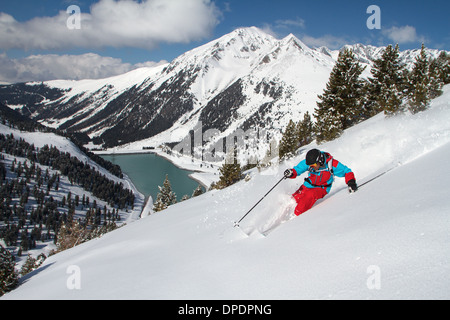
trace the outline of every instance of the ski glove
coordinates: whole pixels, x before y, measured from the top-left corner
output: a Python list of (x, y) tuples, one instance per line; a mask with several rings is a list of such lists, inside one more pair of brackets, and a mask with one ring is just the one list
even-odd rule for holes
[(347, 185), (348, 185), (348, 189), (350, 193), (353, 193), (357, 191), (358, 189), (356, 182), (356, 181), (357, 180), (353, 179), (349, 181)]
[(284, 177), (287, 178), (292, 178), (294, 176), (294, 172), (293, 169), (287, 169), (284, 173)]

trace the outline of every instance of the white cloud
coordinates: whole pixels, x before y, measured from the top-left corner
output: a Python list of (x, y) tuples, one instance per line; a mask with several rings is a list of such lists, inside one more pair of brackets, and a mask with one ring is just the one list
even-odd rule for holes
[(382, 32), (383, 34), (396, 43), (402, 44), (402, 43), (425, 42), (425, 38), (423, 36), (419, 36), (417, 33), (415, 28), (411, 26), (407, 25), (408, 26), (397, 27), (393, 27), (388, 29), (384, 29)]
[(0, 82), (6, 82), (11, 83), (35, 81), (43, 81), (59, 79), (69, 80), (92, 79), (99, 79), (122, 74), (137, 68), (155, 66), (161, 63), (166, 63), (166, 61), (141, 63), (134, 65), (122, 62), (122, 60), (117, 58), (105, 57), (92, 53), (88, 53), (81, 55), (57, 55), (53, 54), (47, 55), (35, 55), (20, 59), (11, 59), (5, 54), (0, 54)]
[[(209, 0), (146, 0), (142, 1), (128, 0), (101, 0), (91, 6), (89, 13), (81, 13), (78, 17), (75, 13), (68, 13), (64, 10), (54, 17), (38, 17), (25, 22), (19, 22), (11, 15), (4, 13), (0, 13), (0, 47), (5, 50), (14, 48), (27, 50), (34, 49), (47, 50), (79, 47), (90, 48), (113, 47), (135, 47), (149, 49), (156, 47), (160, 43), (186, 43), (207, 37), (219, 22), (221, 14), (215, 4)], [(76, 20), (79, 16), (79, 29), (68, 29), (68, 21), (71, 26)]]
[(276, 23), (276, 27), (281, 28), (290, 28), (295, 27), (304, 29), (305, 27), (305, 20), (300, 18), (296, 18), (295, 20), (289, 20), (291, 19), (283, 20), (277, 20)]
[(261, 30), (270, 35), (276, 38), (280, 38), (280, 35), (276, 32), (271, 24), (265, 23), (260, 28)]

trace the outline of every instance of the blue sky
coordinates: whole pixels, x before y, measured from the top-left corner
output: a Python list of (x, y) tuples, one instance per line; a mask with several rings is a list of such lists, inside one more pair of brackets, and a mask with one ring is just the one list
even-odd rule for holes
[[(342, 0), (305, 1), (301, 0), (140, 0), (24, 0), (12, 1), (0, 0), (0, 81), (12, 82), (56, 78), (68, 78), (101, 77), (122, 73), (137, 67), (164, 61), (170, 61), (186, 51), (226, 34), (239, 27), (256, 26), (280, 39), (291, 32), (310, 47), (323, 46), (338, 50), (345, 44), (363, 43), (378, 46), (399, 43), (401, 50), (420, 48), (422, 43), (431, 48), (450, 50), (450, 25), (448, 17), (450, 2), (446, 0), (413, 1), (397, 0)], [(380, 10), (380, 29), (368, 29), (367, 22), (374, 12), (366, 13), (370, 5), (376, 5)], [(67, 8), (74, 5), (80, 9), (80, 15), (74, 11), (67, 13)]]

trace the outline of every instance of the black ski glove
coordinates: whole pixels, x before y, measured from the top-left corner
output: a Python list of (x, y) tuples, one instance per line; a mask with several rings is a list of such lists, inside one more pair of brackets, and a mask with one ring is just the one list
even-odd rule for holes
[(293, 169), (287, 169), (284, 173), (284, 177), (287, 178), (292, 178), (294, 176), (294, 172)]
[(347, 185), (348, 185), (348, 189), (350, 193), (353, 193), (357, 191), (358, 189), (356, 182), (357, 181), (353, 179), (349, 181)]

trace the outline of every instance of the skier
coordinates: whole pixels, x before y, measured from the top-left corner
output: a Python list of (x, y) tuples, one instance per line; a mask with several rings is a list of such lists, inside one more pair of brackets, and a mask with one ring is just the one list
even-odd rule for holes
[(341, 177), (345, 177), (345, 181), (348, 186), (348, 191), (352, 193), (358, 190), (354, 174), (351, 169), (333, 158), (330, 154), (316, 149), (311, 149), (307, 154), (305, 159), (292, 169), (289, 169), (284, 172), (284, 177), (294, 179), (309, 170), (309, 174), (304, 183), (293, 195), (297, 203), (294, 213), (297, 217), (308, 210), (314, 205), (316, 201), (322, 198), (330, 192), (332, 184), (334, 181), (334, 175)]

